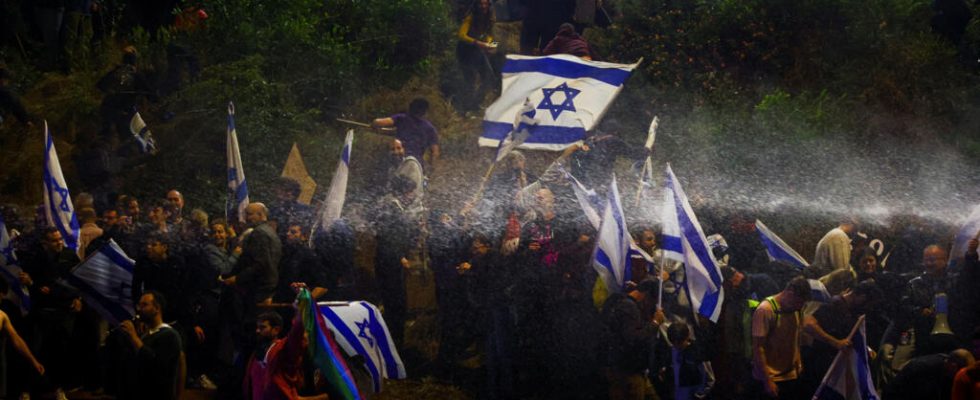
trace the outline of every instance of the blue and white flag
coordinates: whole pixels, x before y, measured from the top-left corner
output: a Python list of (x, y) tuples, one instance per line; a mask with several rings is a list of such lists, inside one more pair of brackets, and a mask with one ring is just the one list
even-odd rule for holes
[(622, 291), (631, 274), (630, 250), (631, 238), (626, 224), (616, 180), (614, 175), (609, 189), (608, 198), (596, 239), (596, 247), (593, 254), (593, 267), (606, 285), (609, 293), (614, 293)]
[(499, 163), (511, 152), (526, 141), (530, 134), (530, 129), (539, 122), (535, 117), (536, 113), (534, 105), (530, 101), (530, 99), (525, 99), (525, 103), (519, 112), (515, 121), (512, 129), (507, 135), (504, 140), (499, 141), (499, 143), (494, 163)]
[[(316, 226), (324, 228), (330, 227), (333, 222), (341, 217), (342, 209), (345, 202), (349, 176), (349, 165), (354, 134), (354, 130), (348, 130), (336, 171), (332, 178), (331, 183), (324, 202), (321, 206), (322, 210), (317, 221), (315, 223)], [(316, 228), (312, 229), (315, 233)]]
[(599, 204), (598, 194), (593, 190), (586, 188), (582, 183), (573, 176), (563, 167), (559, 164), (559, 170), (570, 182), (577, 200), (584, 213), (586, 218), (595, 230), (599, 231), (602, 218), (597, 211)]
[(867, 341), (865, 331), (865, 317), (861, 316), (853, 328), (849, 337), (852, 345), (839, 351), (829, 369), (825, 375), (821, 384), (811, 399), (815, 400), (878, 400), (879, 397), (875, 390), (869, 365)]
[(980, 205), (977, 205), (964, 222), (956, 236), (951, 250), (949, 256), (948, 267), (953, 268), (958, 268), (963, 262), (967, 248), (968, 243), (971, 239), (976, 238), (980, 231)]
[(151, 132), (142, 118), (138, 111), (134, 113), (134, 114), (130, 122), (130, 130), (140, 148), (140, 151), (145, 154), (155, 154), (157, 149), (156, 148), (155, 141)]
[(46, 120), (44, 126), (46, 147), (45, 152), (45, 162), (43, 174), (44, 186), (43, 196), (45, 215), (48, 225), (59, 230), (67, 247), (73, 250), (77, 250), (78, 246), (79, 226), (68, 188), (61, 169), (57, 153)]
[(22, 270), (17, 259), (9, 233), (7, 229), (2, 215), (0, 215), (0, 273), (10, 284), (10, 288), (8, 296), (21, 310), (23, 316), (30, 310), (30, 298), (29, 291), (20, 282), (19, 275)]
[(686, 284), (693, 310), (714, 322), (718, 321), (724, 297), (721, 272), (701, 227), (679, 182), (668, 164), (665, 186), (665, 202), (663, 212), (663, 241), (662, 246), (664, 257), (684, 263)]
[(134, 314), (134, 307), (131, 293), (135, 261), (129, 258), (114, 240), (110, 239), (105, 245), (77, 266), (73, 268), (65, 280), (68, 285), (80, 291), (88, 306), (92, 307), (96, 311), (111, 324), (117, 324), (125, 320), (132, 319)]
[(353, 301), (351, 302), (322, 302), (318, 303), (319, 308), (325, 319), (328, 327), (334, 334), (336, 341), (348, 356), (352, 357), (360, 355), (363, 359), (365, 368), (372, 378), (374, 393), (380, 392), (383, 378), (394, 379), (404, 379), (406, 375), (405, 368), (386, 325), (379, 310), (373, 305), (365, 301)]
[(227, 148), (227, 175), (229, 194), (229, 198), (227, 204), (227, 216), (229, 220), (237, 219), (240, 222), (245, 223), (245, 209), (249, 202), (247, 184), (245, 179), (234, 120), (235, 109), (233, 104), (229, 101), (228, 110)]
[(765, 246), (768, 257), (770, 261), (779, 261), (787, 263), (801, 269), (808, 267), (809, 263), (797, 252), (793, 249), (759, 220), (756, 220), (755, 225), (761, 240)]
[(526, 102), (530, 102), (536, 112), (534, 116), (538, 123), (528, 128), (529, 135), (520, 148), (559, 151), (584, 139), (587, 131), (592, 130), (602, 118), (608, 107), (622, 89), (624, 83), (638, 64), (619, 64), (584, 60), (571, 55), (554, 55), (542, 57), (508, 55), (502, 70), (502, 94), (486, 111), (483, 133), (479, 140), (479, 146), (497, 147), (514, 128), (514, 122)]

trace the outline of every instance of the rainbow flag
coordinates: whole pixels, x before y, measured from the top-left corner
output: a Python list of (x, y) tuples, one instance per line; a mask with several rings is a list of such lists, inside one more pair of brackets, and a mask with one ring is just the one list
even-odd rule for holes
[(308, 349), (308, 354), (315, 367), (320, 370), (321, 374), (329, 383), (335, 393), (339, 395), (341, 399), (350, 400), (360, 400), (361, 398), (352, 375), (335, 340), (329, 334), (324, 320), (312, 299), (308, 290), (302, 289), (299, 294), (298, 301), (302, 319), (309, 340)]

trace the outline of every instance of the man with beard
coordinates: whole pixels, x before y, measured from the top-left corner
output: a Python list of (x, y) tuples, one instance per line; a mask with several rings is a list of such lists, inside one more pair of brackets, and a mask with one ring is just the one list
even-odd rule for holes
[(178, 332), (163, 322), (163, 311), (166, 307), (166, 300), (159, 292), (149, 291), (140, 296), (136, 309), (142, 325), (139, 331), (131, 320), (124, 321), (120, 326), (120, 330), (127, 336), (136, 352), (137, 398), (143, 399), (160, 400), (177, 399), (182, 389), (183, 382), (179, 382), (179, 368), (181, 361), (182, 343)]
[(413, 201), (405, 205), (408, 212), (417, 218), (423, 211), (422, 198), (424, 194), (424, 181), (425, 179), (422, 165), (416, 157), (406, 154), (405, 148), (399, 139), (393, 139), (389, 147), (389, 160), (388, 177), (389, 191), (395, 177), (400, 176), (405, 178), (412, 183), (414, 195)]
[(428, 165), (433, 168), (439, 159), (440, 151), (438, 132), (431, 122), (424, 118), (430, 105), (425, 98), (415, 98), (410, 102), (408, 112), (396, 114), (389, 117), (372, 120), (372, 127), (379, 129), (379, 132), (385, 133), (384, 128), (395, 128), (395, 136), (404, 146), (406, 154), (423, 162), (425, 152), (429, 150), (430, 156)]
[(245, 379), (243, 383), (243, 391), (245, 400), (255, 400), (262, 399), (263, 390), (268, 383), (268, 367), (267, 358), (272, 348), (282, 346), (282, 340), (278, 338), (283, 326), (283, 318), (276, 312), (264, 312), (257, 317), (256, 327), (257, 345), (247, 363)]

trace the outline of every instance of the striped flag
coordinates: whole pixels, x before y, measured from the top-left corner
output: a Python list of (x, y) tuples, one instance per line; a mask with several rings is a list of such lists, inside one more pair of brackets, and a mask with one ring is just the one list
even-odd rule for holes
[(723, 280), (720, 269), (709, 246), (708, 242), (679, 182), (668, 163), (665, 187), (665, 202), (663, 212), (663, 247), (664, 257), (684, 263), (686, 284), (692, 307), (698, 313), (714, 322), (718, 321), (724, 296), (722, 284)]
[(326, 228), (330, 226), (333, 222), (341, 217), (343, 206), (345, 202), (349, 176), (349, 165), (354, 134), (354, 130), (348, 130), (342, 150), (340, 159), (324, 202), (321, 206), (321, 212), (313, 230), (316, 231), (316, 226)]
[(48, 225), (57, 228), (65, 241), (66, 247), (77, 251), (78, 245), (79, 226), (68, 188), (63, 175), (57, 153), (46, 120), (44, 126), (46, 147), (45, 152), (45, 162), (43, 174), (44, 186), (43, 196), (45, 215)]
[(593, 266), (605, 284), (609, 293), (613, 293), (622, 291), (631, 273), (631, 265), (629, 257), (631, 239), (623, 212), (616, 180), (614, 175), (609, 189), (608, 200), (603, 214), (601, 223), (596, 240), (597, 244), (593, 254)]
[(793, 249), (759, 220), (756, 220), (755, 225), (761, 240), (765, 246), (770, 261), (781, 261), (795, 266), (800, 269), (808, 267), (809, 263), (797, 252)]
[(23, 316), (30, 310), (30, 299), (29, 292), (26, 287), (22, 286), (19, 278), (19, 274), (22, 270), (17, 259), (11, 240), (2, 215), (0, 215), (0, 272), (10, 284), (11, 289), (8, 295), (21, 310)]
[(143, 153), (155, 154), (157, 150), (156, 148), (155, 141), (151, 132), (138, 111), (134, 113), (134, 114), (130, 122), (130, 130), (135, 139), (140, 147), (140, 151)]
[(226, 215), (228, 220), (232, 220), (236, 219), (240, 222), (245, 223), (245, 209), (249, 202), (247, 184), (245, 179), (234, 120), (235, 109), (233, 103), (229, 102), (228, 109), (227, 150), (227, 175), (229, 194)]
[(568, 54), (539, 57), (508, 55), (502, 70), (502, 94), (486, 111), (483, 123), (484, 131), (479, 140), (479, 146), (497, 147), (514, 129), (514, 123), (526, 102), (534, 107), (536, 123), (528, 129), (529, 135), (520, 148), (560, 151), (572, 144), (580, 142), (585, 138), (587, 132), (596, 126), (620, 91), (633, 70), (638, 64), (619, 64), (584, 60)]
[(530, 134), (529, 130), (539, 122), (535, 118), (536, 112), (534, 106), (529, 99), (525, 99), (525, 103), (519, 112), (515, 121), (512, 129), (502, 141), (500, 139), (494, 163), (499, 163), (511, 152), (526, 141)]
[(364, 361), (364, 366), (372, 379), (374, 394), (381, 391), (383, 378), (394, 379), (402, 379), (406, 377), (405, 368), (380, 312), (374, 305), (364, 301), (354, 301), (352, 302), (324, 302), (318, 303), (319, 308), (325, 319), (328, 327), (334, 334), (337, 342), (350, 358), (360, 355)]
[(815, 400), (878, 400), (879, 397), (875, 390), (869, 365), (867, 340), (865, 332), (865, 317), (861, 316), (848, 337), (852, 344), (851, 346), (840, 350), (824, 377), (821, 384), (811, 399)]
[(324, 318), (316, 303), (312, 301), (309, 291), (303, 288), (298, 295), (298, 307), (309, 342), (307, 348), (309, 358), (329, 384), (333, 394), (344, 400), (361, 399), (354, 378), (345, 361), (344, 356), (333, 337), (329, 332)]
[(65, 279), (67, 284), (79, 290), (88, 305), (96, 311), (111, 324), (117, 324), (125, 320), (132, 319), (134, 315), (134, 307), (131, 294), (133, 273), (135, 261), (128, 257), (115, 241), (110, 239), (107, 244), (71, 270), (70, 274)]

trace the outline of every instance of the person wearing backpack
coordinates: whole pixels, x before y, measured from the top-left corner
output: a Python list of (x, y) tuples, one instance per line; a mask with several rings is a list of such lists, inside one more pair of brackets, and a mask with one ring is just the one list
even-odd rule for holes
[(772, 398), (785, 399), (797, 399), (807, 397), (801, 390), (800, 379), (803, 367), (800, 352), (800, 341), (803, 323), (802, 309), (811, 296), (811, 290), (808, 281), (802, 277), (796, 277), (790, 281), (782, 292), (761, 301), (753, 314), (752, 323), (753, 377), (761, 384), (765, 393)]

